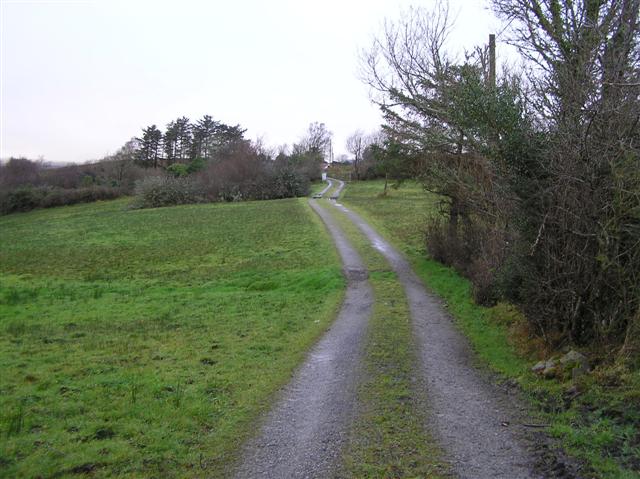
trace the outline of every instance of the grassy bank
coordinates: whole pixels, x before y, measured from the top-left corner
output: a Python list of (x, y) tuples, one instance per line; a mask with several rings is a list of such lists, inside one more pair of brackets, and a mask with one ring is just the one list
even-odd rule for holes
[(272, 393), (285, 382), (307, 348), (328, 325), (341, 301), (344, 285), (337, 256), (321, 224), (302, 199), (234, 204), (219, 204), (130, 211), (123, 200), (11, 215), (0, 220), (0, 477), (56, 477), (89, 472), (95, 477), (223, 477), (224, 469)]
[(364, 362), (364, 380), (358, 391), (359, 414), (352, 427), (340, 477), (351, 478), (378, 478), (403, 477), (437, 478), (446, 476), (447, 467), (440, 459), (441, 454), (435, 442), (423, 428), (426, 421), (425, 403), (414, 384), (415, 378), (413, 370), (416, 352), (410, 320), (410, 315), (402, 286), (384, 258), (372, 248), (368, 241), (345, 216), (327, 203), (323, 202), (324, 207), (333, 215), (361, 256), (370, 274), (369, 279), (375, 298), (374, 308), (367, 335)]
[(310, 194), (311, 196), (322, 191), (326, 186), (327, 185), (325, 182), (319, 181), (315, 181), (310, 184)]
[(407, 183), (397, 190), (390, 189), (388, 196), (382, 196), (383, 181), (351, 183), (346, 189), (342, 201), (361, 214), (408, 256), (418, 274), (431, 289), (446, 300), (447, 306), (462, 330), (469, 338), (482, 363), (509, 379), (516, 380), (549, 427), (549, 433), (559, 438), (567, 451), (585, 462), (585, 477), (627, 478), (640, 477), (640, 372), (607, 367), (596, 368), (594, 372), (580, 379), (576, 385), (582, 394), (572, 400), (566, 392), (573, 384), (570, 378), (565, 377), (558, 380), (544, 380), (532, 374), (529, 369), (537, 360), (536, 349), (537, 343), (522, 335), (519, 328), (522, 318), (515, 309), (503, 303), (491, 308), (479, 307), (472, 302), (470, 283), (453, 270), (429, 259), (426, 254), (423, 238), (423, 228), (426, 218), (437, 211), (437, 198), (426, 193), (416, 183)]

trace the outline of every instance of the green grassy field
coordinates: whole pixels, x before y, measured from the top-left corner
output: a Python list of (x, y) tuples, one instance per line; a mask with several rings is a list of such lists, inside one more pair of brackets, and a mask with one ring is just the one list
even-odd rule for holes
[(437, 212), (438, 199), (413, 182), (407, 182), (397, 190), (390, 189), (388, 196), (382, 196), (384, 181), (353, 182), (346, 188), (341, 201), (361, 214), (387, 238), (405, 253), (427, 286), (445, 300), (448, 309), (461, 329), (469, 339), (482, 363), (508, 379), (516, 380), (541, 416), (541, 421), (550, 425), (549, 434), (560, 438), (565, 449), (585, 463), (585, 476), (623, 479), (640, 478), (640, 371), (623, 370), (615, 367), (599, 369), (580, 379), (579, 387), (584, 393), (568, 405), (564, 393), (571, 384), (570, 377), (562, 381), (540, 379), (529, 371), (537, 359), (534, 355), (525, 354), (513, 339), (511, 324), (522, 319), (512, 306), (503, 303), (491, 308), (480, 307), (473, 302), (470, 283), (452, 269), (428, 258), (425, 247), (423, 230), (426, 218)]
[(337, 256), (327, 234), (303, 198), (277, 201), (187, 206), (146, 210), (128, 210), (126, 199), (0, 217), (0, 477), (62, 477), (89, 472), (95, 477), (222, 477), (241, 441), (247, 437), (258, 414), (269, 404), (270, 395), (287, 380), (307, 349), (332, 320), (343, 296), (344, 285)]

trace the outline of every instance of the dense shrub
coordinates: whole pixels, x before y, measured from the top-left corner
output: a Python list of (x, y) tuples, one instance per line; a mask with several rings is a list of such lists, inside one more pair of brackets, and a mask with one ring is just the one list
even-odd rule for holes
[(433, 11), (415, 10), (398, 22), (391, 22), (364, 58), (365, 74), (384, 116), (386, 136), (401, 146), (393, 152), (387, 144), (388, 158), (398, 157), (408, 164), (417, 158), (423, 163), (418, 176), (427, 189), (448, 201), (443, 218), (449, 225), (434, 225), (428, 233), (431, 253), (471, 277), (480, 300), (491, 300), (491, 284), (501, 283), (508, 299), (516, 302), (542, 337), (554, 346), (566, 344), (620, 346), (629, 344), (637, 333), (640, 304), (640, 127), (640, 1), (611, 1), (539, 2), (492, 0), (495, 11), (509, 24), (508, 41), (518, 47), (526, 66), (522, 73), (506, 70), (496, 78), (484, 49), (479, 47), (460, 62), (453, 62), (446, 53), (447, 10), (439, 6)]
[(309, 193), (310, 183), (308, 178), (302, 174), (292, 169), (275, 168), (271, 165), (266, 164), (261, 166), (246, 177), (236, 175), (237, 171), (227, 168), (229, 165), (220, 164), (214, 169), (217, 173), (213, 179), (208, 175), (199, 178), (209, 201), (229, 201), (266, 200), (305, 196)]
[(96, 201), (114, 199), (123, 195), (123, 191), (118, 188), (99, 186), (93, 186), (89, 187), (70, 189), (43, 187), (27, 187), (10, 190), (0, 194), (0, 213), (5, 214), (28, 211), (37, 208), (45, 208), (70, 205)]
[(175, 177), (185, 177), (190, 173), (188, 165), (181, 163), (176, 163), (169, 165), (166, 169), (167, 173), (168, 173)]
[(310, 183), (309, 178), (300, 173), (290, 169), (281, 168), (276, 170), (270, 175), (266, 177), (269, 181), (270, 198), (281, 198), (305, 196), (309, 194), (310, 188)]
[(133, 208), (151, 208), (187, 204), (199, 203), (205, 200), (202, 188), (197, 182), (190, 178), (181, 178), (166, 176), (161, 177), (155, 177), (145, 178), (136, 185), (135, 192), (136, 198), (133, 204)]
[(310, 186), (309, 180), (306, 176), (291, 168), (274, 168), (273, 165), (264, 164), (260, 176), (250, 181), (230, 186), (235, 186), (240, 199), (253, 200), (264, 200), (288, 198), (308, 195)]
[(202, 158), (198, 157), (197, 157), (192, 160), (191, 160), (187, 166), (187, 173), (190, 174), (195, 173), (202, 170), (206, 165), (206, 160)]
[(3, 215), (15, 212), (19, 212), (28, 211), (38, 207), (42, 198), (42, 194), (40, 190), (35, 188), (23, 187), (0, 194), (0, 209)]
[(493, 305), (499, 300), (501, 292), (500, 270), (507, 252), (508, 243), (504, 233), (495, 228), (484, 226), (477, 220), (473, 221), (468, 218), (453, 231), (447, 221), (442, 218), (435, 218), (427, 224), (425, 234), (427, 250), (432, 258), (454, 268), (470, 279), (472, 286), (472, 293), (476, 302), (485, 305)]
[(92, 202), (102, 200), (109, 200), (117, 198), (123, 195), (123, 191), (119, 188), (103, 186), (93, 186), (89, 187), (72, 189), (61, 189), (57, 188), (47, 189), (42, 198), (40, 206), (45, 208)]
[(243, 142), (233, 146), (220, 155), (218, 160), (210, 163), (201, 171), (197, 173), (196, 177), (205, 192), (207, 200), (216, 201), (265, 200), (301, 196), (307, 195), (309, 191), (309, 178), (306, 174), (303, 165), (284, 159), (274, 161), (258, 151), (250, 143)]
[(68, 205), (78, 203), (109, 199), (132, 193), (136, 181), (149, 176), (155, 176), (159, 173), (154, 170), (146, 170), (138, 166), (126, 155), (121, 151), (116, 154), (94, 163), (53, 166), (40, 161), (35, 161), (22, 158), (12, 158), (4, 164), (0, 164), (0, 211), (4, 214), (20, 211), (27, 211), (34, 208)]

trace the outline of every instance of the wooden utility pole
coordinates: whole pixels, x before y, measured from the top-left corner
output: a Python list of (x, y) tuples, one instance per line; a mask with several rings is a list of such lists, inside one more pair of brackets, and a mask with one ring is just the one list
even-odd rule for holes
[(489, 83), (492, 88), (495, 88), (496, 84), (496, 49), (495, 34), (490, 34), (489, 37)]
[[(496, 89), (496, 38), (495, 34), (489, 34), (489, 87), (495, 95)], [(498, 144), (499, 138), (496, 128), (492, 128), (490, 136), (490, 143), (494, 147)]]
[(332, 144), (332, 139), (329, 139), (329, 149), (328, 147), (329, 153), (328, 163), (333, 163), (334, 158), (334, 154)]

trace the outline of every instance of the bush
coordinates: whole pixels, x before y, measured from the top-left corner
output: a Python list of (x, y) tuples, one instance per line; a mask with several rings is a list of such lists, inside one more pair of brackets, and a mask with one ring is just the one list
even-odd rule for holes
[(181, 163), (174, 163), (166, 167), (166, 171), (170, 174), (175, 177), (186, 177), (189, 173), (189, 166), (185, 164)]
[(197, 179), (201, 183), (209, 201), (232, 201), (276, 199), (308, 195), (309, 189), (309, 180), (303, 169), (288, 161), (273, 161), (258, 152), (248, 144), (242, 143), (229, 150), (216, 161), (210, 163), (203, 170), (196, 174)]
[(152, 208), (185, 204), (189, 204), (200, 203), (204, 201), (204, 196), (201, 188), (196, 182), (189, 178), (166, 177), (152, 177), (144, 179), (137, 183), (135, 190), (136, 198), (132, 206), (135, 208)]
[(43, 196), (39, 206), (44, 208), (69, 205), (80, 203), (85, 203), (103, 200), (109, 200), (117, 198), (123, 195), (122, 191), (118, 188), (99, 186), (71, 189), (49, 189)]
[(471, 281), (474, 300), (479, 304), (490, 306), (495, 304), (500, 298), (500, 291), (498, 277), (507, 249), (507, 243), (504, 233), (498, 229), (481, 224), (479, 220), (472, 220), (468, 218), (453, 232), (446, 221), (441, 218), (435, 218), (426, 226), (425, 237), (427, 250), (432, 258), (442, 263), (453, 267)]
[(308, 195), (310, 190), (310, 183), (308, 178), (303, 174), (289, 167), (276, 167), (266, 164), (263, 168), (262, 174), (253, 180), (234, 185), (241, 199), (252, 200), (262, 200), (279, 199), (303, 196)]
[(309, 178), (300, 173), (297, 172), (290, 169), (282, 169), (284, 168), (276, 170), (271, 176), (270, 181), (271, 198), (283, 198), (305, 196), (309, 194), (310, 190), (310, 183)]
[(3, 214), (7, 214), (15, 212), (19, 212), (28, 211), (38, 207), (41, 200), (41, 194), (38, 189), (28, 188), (20, 188), (3, 194), (0, 198), (0, 210)]
[(21, 188), (6, 192), (0, 195), (0, 213), (5, 214), (28, 211), (37, 208), (45, 208), (77, 204), (102, 200), (109, 200), (122, 196), (122, 191), (118, 188), (93, 186), (91, 187), (71, 189), (42, 187), (32, 188)]
[(206, 161), (202, 158), (198, 157), (196, 157), (188, 164), (187, 169), (187, 173), (190, 174), (203, 170), (206, 165)]

